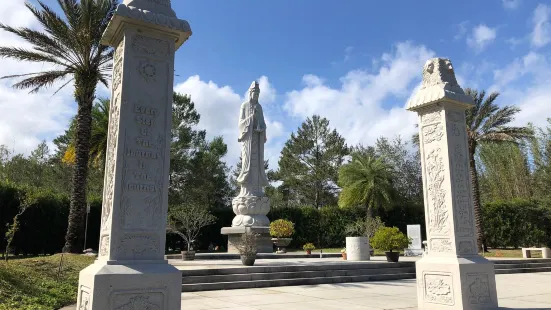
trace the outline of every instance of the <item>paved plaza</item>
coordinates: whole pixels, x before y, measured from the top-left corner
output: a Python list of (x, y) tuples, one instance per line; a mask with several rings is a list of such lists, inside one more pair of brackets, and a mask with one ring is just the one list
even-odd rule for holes
[[(254, 289), (197, 292), (182, 294), (182, 310), (218, 309), (223, 310), (283, 309), (287, 310), (298, 309), (340, 309), (344, 310), (361, 309), (417, 309), (415, 280), (401, 280), (397, 281), (331, 284), (308, 286), (295, 286)], [(533, 273), (529, 274), (496, 275), (498, 296), (500, 309), (551, 309), (551, 273)]]

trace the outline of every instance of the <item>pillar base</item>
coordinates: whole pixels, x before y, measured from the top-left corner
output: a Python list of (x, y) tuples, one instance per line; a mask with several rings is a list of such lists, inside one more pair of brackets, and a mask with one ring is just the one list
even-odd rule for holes
[(116, 265), (109, 262), (98, 260), (80, 272), (77, 305), (76, 309), (99, 310), (144, 309), (167, 310), (181, 310), (181, 285), (182, 277), (180, 271), (165, 261), (150, 263), (136, 263), (120, 265)]
[(246, 232), (250, 232), (255, 233), (260, 235), (257, 239), (257, 253), (273, 253), (273, 243), (272, 243), (269, 231), (269, 227), (247, 227), (239, 226), (237, 227), (225, 227), (221, 229), (221, 234), (228, 236), (228, 253), (235, 254), (239, 254), (236, 244), (240, 241), (241, 235)]
[(416, 262), (417, 288), (418, 309), (497, 309), (498, 305), (494, 266), (493, 263), (480, 256), (464, 257), (432, 257), (428, 255)]

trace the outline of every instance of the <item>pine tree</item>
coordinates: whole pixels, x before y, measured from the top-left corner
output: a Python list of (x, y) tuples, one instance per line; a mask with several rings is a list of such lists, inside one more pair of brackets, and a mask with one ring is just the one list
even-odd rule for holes
[(292, 133), (290, 138), (284, 145), (279, 162), (279, 170), (275, 175), (276, 179), (283, 182), (282, 187), (288, 189), (286, 199), (290, 205), (309, 205), (319, 208), (323, 206), (336, 204), (338, 189), (337, 182), (338, 170), (342, 164), (345, 156), (350, 153), (344, 139), (335, 129), (331, 130), (328, 119), (315, 115), (306, 119), (298, 129), (296, 134)]

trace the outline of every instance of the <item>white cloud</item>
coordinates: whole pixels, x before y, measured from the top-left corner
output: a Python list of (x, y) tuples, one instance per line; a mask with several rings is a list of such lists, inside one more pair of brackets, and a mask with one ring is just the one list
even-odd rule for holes
[(489, 91), (499, 91), (501, 95), (497, 103), (499, 104), (514, 105), (521, 109), (514, 120), (513, 125), (520, 126), (525, 126), (529, 121), (537, 126), (542, 126), (546, 125), (546, 119), (551, 116), (551, 106), (548, 99), (551, 98), (551, 88), (549, 88), (551, 81), (551, 65), (544, 54), (537, 53), (532, 51), (521, 57), (516, 58), (509, 64), (502, 69), (494, 71), (494, 84), (489, 89)]
[(512, 10), (517, 9), (520, 5), (520, 0), (502, 0), (502, 4), (505, 9)]
[(349, 46), (345, 48), (345, 51), (344, 62), (347, 62), (350, 58), (354, 48), (351, 46)]
[(531, 36), (531, 40), (532, 46), (537, 47), (542, 47), (546, 45), (551, 42), (551, 25), (549, 21), (549, 18), (551, 14), (551, 7), (543, 4), (539, 4), (534, 11), (532, 21), (534, 27)]
[(478, 52), (482, 51), (486, 47), (496, 39), (497, 33), (496, 28), (491, 28), (484, 24), (481, 24), (473, 28), (472, 33), (467, 39), (467, 44)]
[[(242, 85), (245, 90), (241, 96), (228, 86), (220, 86), (212, 81), (202, 81), (198, 75), (189, 77), (186, 81), (175, 86), (174, 90), (178, 92), (190, 95), (195, 106), (201, 117), (198, 127), (207, 131), (208, 138), (221, 135), (228, 146), (228, 153), (225, 159), (229, 165), (233, 165), (237, 162), (240, 155), (240, 145), (237, 141), (238, 133), (237, 125), (238, 123), (240, 104), (245, 101), (250, 84)], [(259, 100), (264, 108), (265, 119), (267, 124), (267, 135), (268, 141), (266, 145), (265, 156), (272, 163), (277, 161), (281, 147), (276, 138), (280, 136), (284, 133), (284, 127), (281, 122), (274, 120), (274, 116), (269, 113), (269, 105), (274, 102), (276, 95), (276, 91), (270, 83), (267, 77), (263, 76), (258, 79), (260, 88), (260, 96)]]
[(456, 25), (457, 29), (457, 33), (454, 37), (454, 40), (459, 40), (463, 38), (466, 34), (468, 30), (468, 27), (469, 21), (464, 21)]
[[(11, 87), (18, 79), (0, 80), (0, 110), (4, 113), (0, 113), (0, 142), (16, 153), (28, 154), (44, 139), (51, 141), (56, 136), (62, 133), (67, 127), (69, 119), (75, 112), (71, 92), (70, 85), (64, 90), (54, 96), (55, 85), (50, 89), (42, 91), (36, 94), (28, 94), (28, 90), (15, 90)], [(24, 5), (24, 1), (16, 0), (2, 1), (3, 8), (0, 12), (0, 22), (15, 27), (24, 27), (37, 28), (38, 25), (34, 17)], [(44, 65), (16, 61), (9, 59), (1, 59), (0, 76), (35, 72), (47, 69)], [(0, 46), (9, 46), (28, 47), (30, 46), (17, 37), (4, 31), (0, 31)], [(51, 142), (49, 146), (53, 147)]]
[[(397, 44), (392, 54), (386, 53), (381, 56), (378, 62), (380, 67), (375, 74), (362, 70), (353, 70), (340, 79), (341, 84), (340, 88), (333, 88), (324, 84), (321, 78), (311, 75), (304, 75), (305, 88), (288, 92), (284, 109), (291, 115), (303, 119), (312, 115), (317, 114), (330, 120), (331, 126), (335, 128), (347, 139), (347, 143), (354, 145), (358, 143), (371, 144), (380, 136), (391, 136), (400, 135), (407, 139), (415, 130), (416, 114), (403, 109), (415, 82), (420, 80), (421, 70), (426, 60), (434, 56), (434, 52), (421, 45), (416, 45), (407, 41)], [(396, 97), (395, 107), (383, 107), (383, 100)]]

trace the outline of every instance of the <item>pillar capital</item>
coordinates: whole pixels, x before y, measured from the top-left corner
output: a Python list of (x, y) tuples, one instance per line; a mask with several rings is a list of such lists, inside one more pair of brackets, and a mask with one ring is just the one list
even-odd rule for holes
[(429, 108), (444, 102), (461, 107), (465, 110), (473, 106), (473, 99), (464, 92), (457, 82), (455, 75), (454, 69), (450, 60), (445, 58), (432, 58), (427, 61), (423, 69), (423, 80), (420, 88), (416, 94), (408, 101), (406, 109), (411, 111), (422, 112)]
[[(171, 36), (175, 43), (176, 50), (192, 35), (192, 31), (188, 21), (177, 18), (171, 8), (169, 0), (127, 0), (118, 6), (102, 37), (101, 43), (108, 46), (117, 47), (122, 37), (125, 29), (129, 26), (140, 29), (157, 31), (166, 35)], [(157, 4), (164, 3), (165, 5)]]

